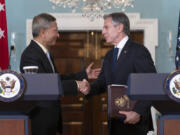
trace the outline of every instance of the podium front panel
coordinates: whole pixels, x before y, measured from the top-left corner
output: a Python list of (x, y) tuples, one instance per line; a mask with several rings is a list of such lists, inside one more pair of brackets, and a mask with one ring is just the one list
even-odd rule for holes
[(24, 115), (2, 115), (1, 113), (0, 118), (0, 133), (4, 135), (31, 135), (29, 127), (30, 125), (29, 126), (29, 121), (28, 116)]
[(169, 115), (164, 115), (160, 117), (160, 124), (159, 135), (179, 135), (180, 133), (180, 115), (176, 114), (167, 114)]
[(163, 87), (165, 80), (169, 74), (167, 73), (138, 73), (136, 74), (131, 74), (129, 77), (128, 83), (128, 87), (127, 94), (132, 98), (130, 99), (141, 100), (168, 100), (170, 99), (167, 95), (163, 89)]
[(61, 94), (62, 96), (62, 91), (60, 78), (59, 74), (23, 74), (24, 79), (25, 78), (27, 86), (23, 99), (24, 100), (36, 100), (34, 101), (43, 100), (59, 100), (60, 96)]

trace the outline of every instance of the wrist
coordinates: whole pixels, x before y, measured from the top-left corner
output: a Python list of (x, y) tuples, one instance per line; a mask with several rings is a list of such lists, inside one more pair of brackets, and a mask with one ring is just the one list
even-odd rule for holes
[(77, 87), (78, 92), (80, 89), (79, 81), (76, 81)]

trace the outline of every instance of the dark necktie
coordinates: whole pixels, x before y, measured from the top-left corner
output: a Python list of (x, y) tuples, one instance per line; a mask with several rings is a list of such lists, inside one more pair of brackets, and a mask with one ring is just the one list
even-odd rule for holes
[(117, 62), (117, 57), (119, 48), (114, 48), (113, 55), (113, 59), (112, 68), (112, 72), (114, 72), (114, 69)]

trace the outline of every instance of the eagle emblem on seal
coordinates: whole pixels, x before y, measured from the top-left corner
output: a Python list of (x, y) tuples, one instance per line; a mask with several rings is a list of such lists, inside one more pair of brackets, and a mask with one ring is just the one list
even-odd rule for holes
[(23, 94), (26, 87), (26, 84), (24, 79), (23, 76), (15, 71), (11, 70), (2, 70), (4, 71), (0, 71), (0, 101), (7, 102), (12, 102), (20, 98)]
[(180, 70), (178, 70), (174, 72), (169, 74), (165, 79), (164, 85), (164, 89), (166, 93), (169, 97), (170, 98), (175, 101), (178, 102), (180, 102)]
[(116, 106), (119, 107), (124, 107), (127, 106), (125, 107), (130, 108), (130, 101), (128, 96), (127, 95), (123, 95), (123, 96), (116, 98), (115, 101), (114, 101)]
[(5, 95), (6, 94), (13, 92), (12, 93), (16, 92), (13, 90), (15, 86), (16, 80), (12, 79), (11, 81), (9, 77), (5, 77), (7, 78), (5, 80), (1, 79), (0, 82), (1, 88), (0, 89), (0, 93)]
[(174, 94), (180, 95), (180, 81), (176, 80), (174, 80), (174, 86), (172, 90)]

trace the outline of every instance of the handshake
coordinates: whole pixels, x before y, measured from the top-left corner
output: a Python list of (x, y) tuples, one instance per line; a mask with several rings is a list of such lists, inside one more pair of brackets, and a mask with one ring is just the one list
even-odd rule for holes
[(81, 80), (83, 81), (76, 81), (78, 88), (79, 91), (85, 95), (87, 95), (90, 91), (90, 86), (89, 82), (85, 79)]
[[(88, 79), (97, 79), (99, 74), (100, 74), (101, 68), (97, 68), (93, 69), (92, 67), (94, 63), (92, 61), (91, 65), (90, 63), (86, 69), (86, 72)], [(76, 81), (77, 85), (79, 91), (85, 95), (87, 95), (90, 91), (90, 86), (89, 82), (85, 79), (81, 80), (83, 81)]]

